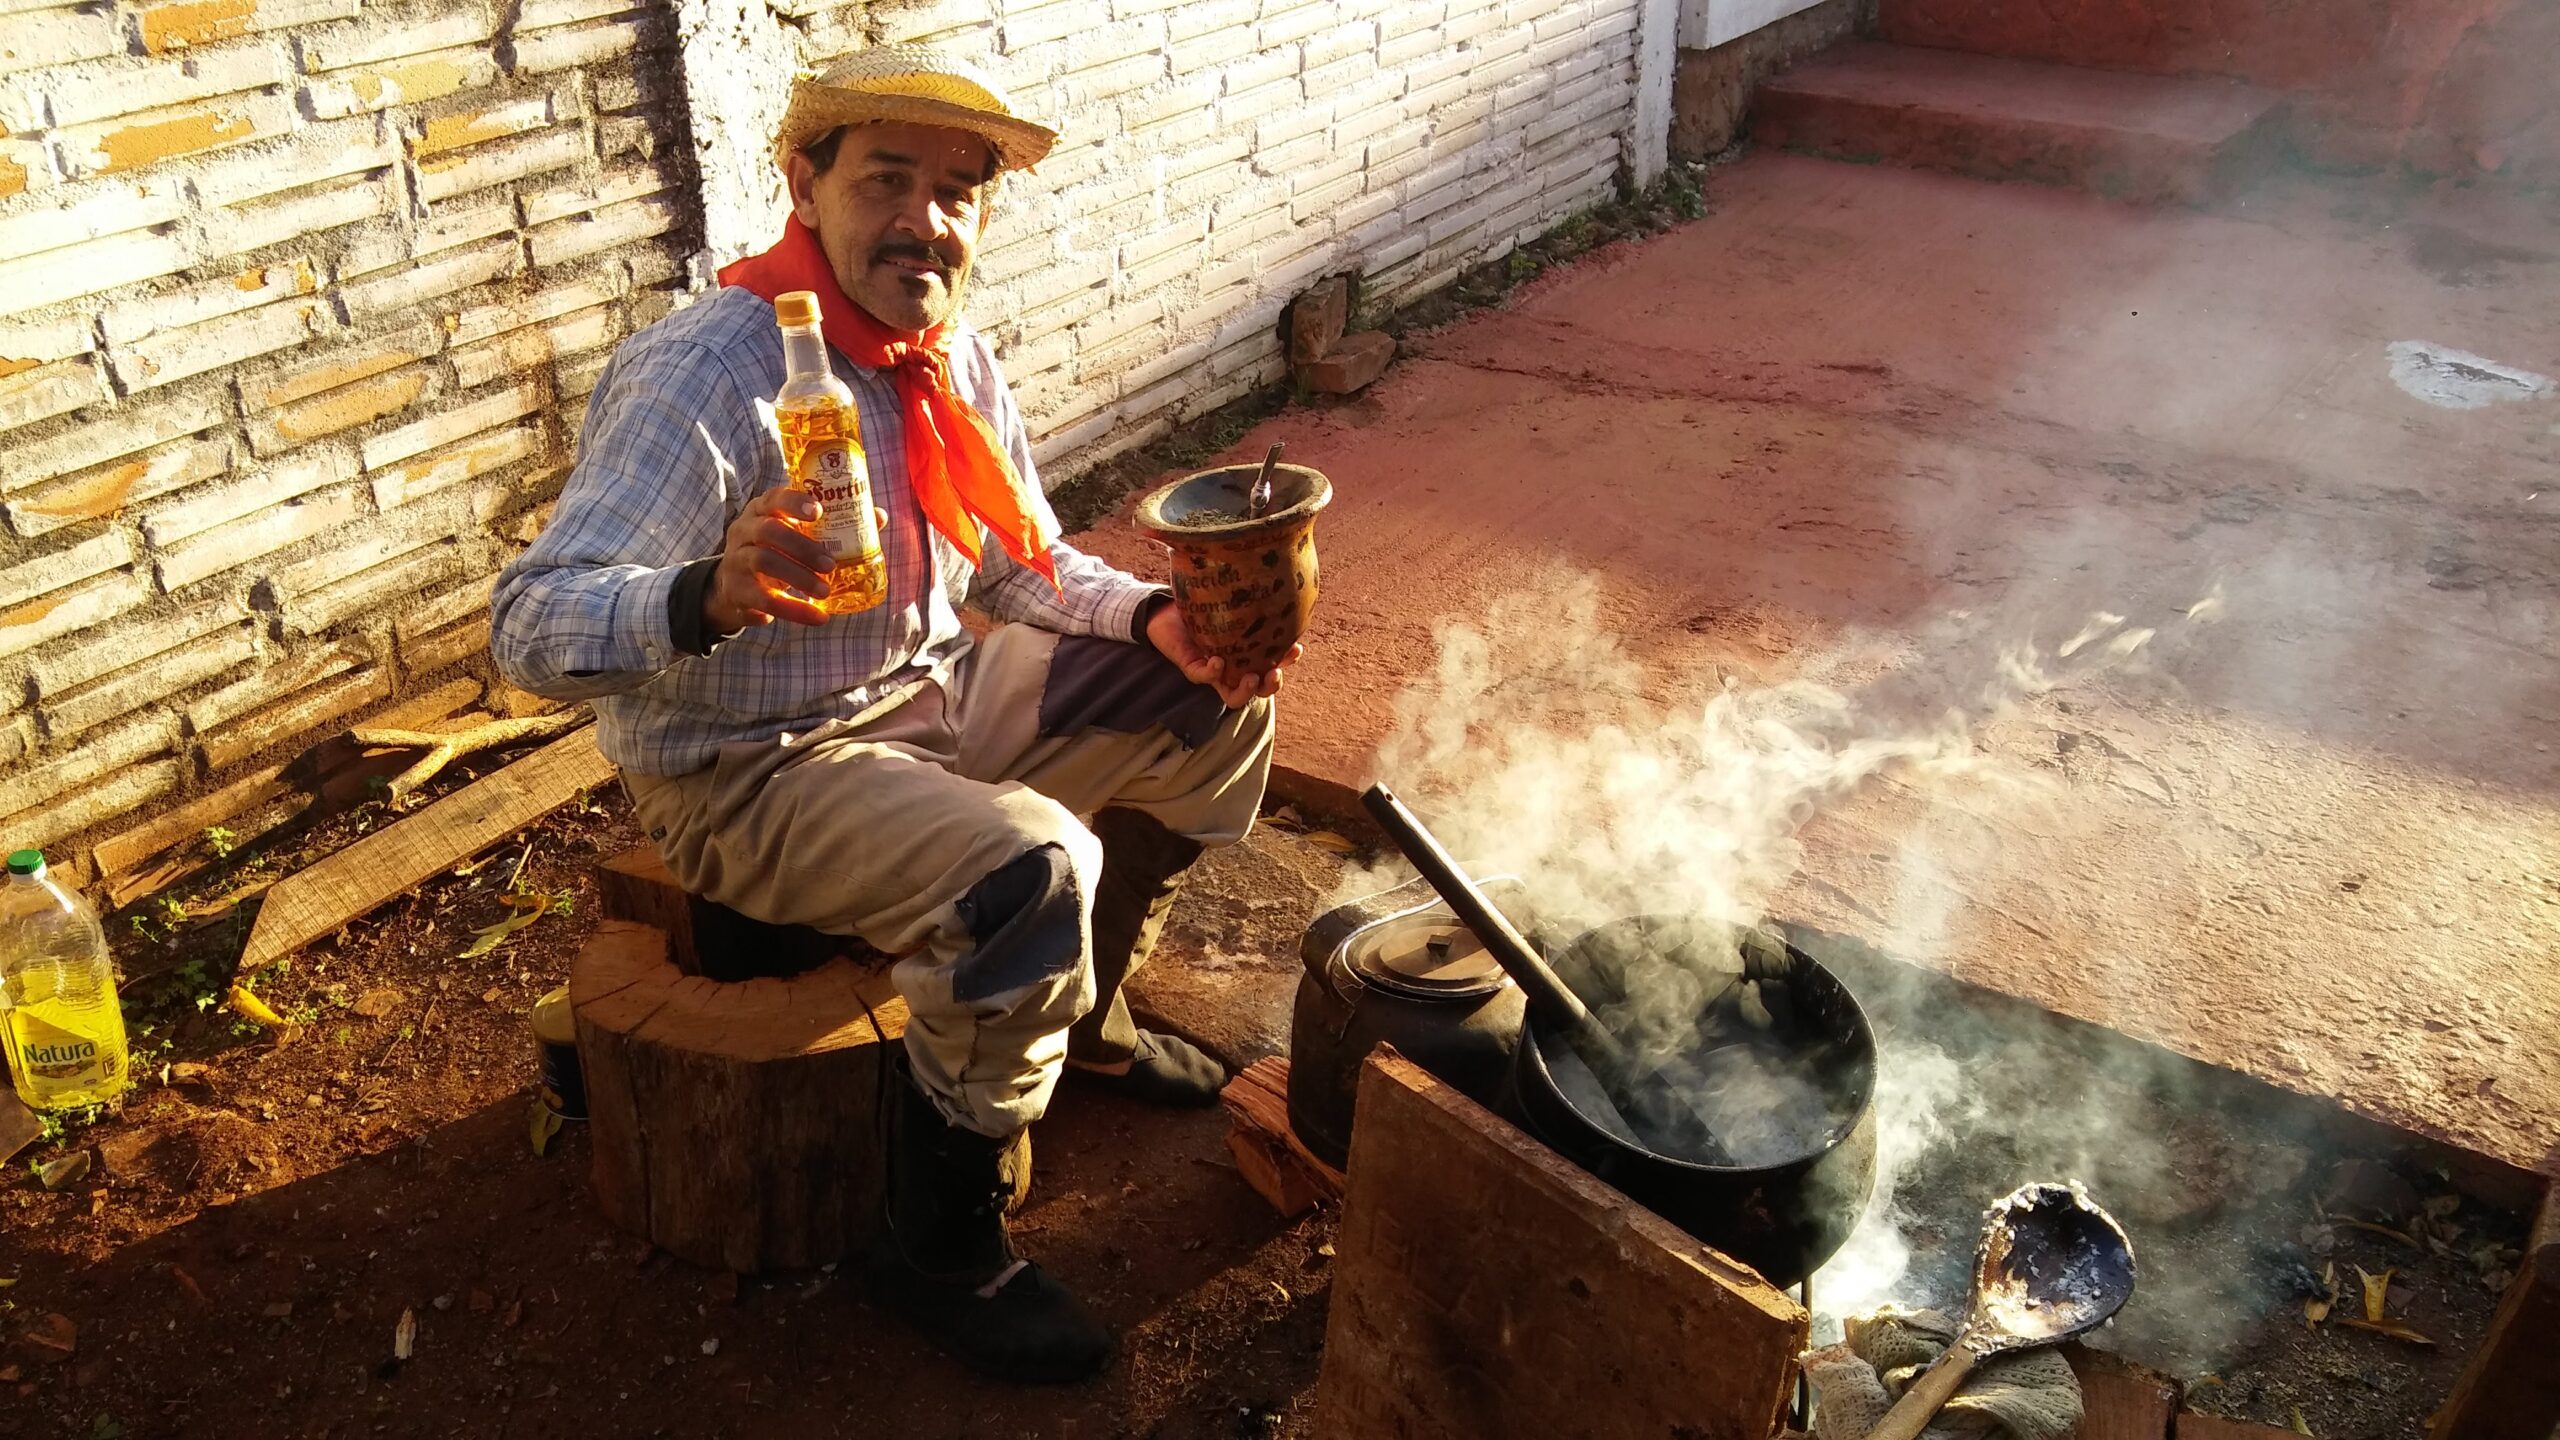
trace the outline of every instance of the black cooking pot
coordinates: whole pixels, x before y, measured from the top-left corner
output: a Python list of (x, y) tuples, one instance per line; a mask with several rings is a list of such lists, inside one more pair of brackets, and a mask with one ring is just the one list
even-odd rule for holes
[(1867, 1204), (1875, 1169), (1875, 1039), (1856, 1000), (1832, 973), (1772, 932), (1638, 915), (1584, 933), (1554, 959), (1555, 968), (1609, 1028), (1640, 1053), (1674, 1057), (1659, 1083), (1685, 1083), (1709, 1097), (1701, 1108), (1732, 1148), (1714, 1161), (1665, 1153), (1636, 1138), (1565, 1039), (1533, 1011), (1513, 1058), (1511, 1108), (1543, 1142), (1697, 1238), (1751, 1266), (1776, 1285), (1793, 1286), (1827, 1260), (1846, 1240)]

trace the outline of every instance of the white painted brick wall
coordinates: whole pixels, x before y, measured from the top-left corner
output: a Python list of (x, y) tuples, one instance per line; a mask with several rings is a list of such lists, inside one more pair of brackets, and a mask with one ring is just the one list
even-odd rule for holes
[[(928, 39), (976, 52), (1065, 137), (1038, 172), (1007, 178), (970, 309), (1000, 347), (1051, 482), (1284, 375), (1276, 324), (1290, 295), (1328, 273), (1360, 275), (1373, 303), (1412, 297), (1606, 196), (1621, 164), (1647, 167), (1641, 56), (1677, 0), (252, 0), (212, 7), (174, 0), (0, 3), (0, 522), (0, 839), (59, 841), (170, 790), (254, 794), (239, 778), (432, 671), (481, 662), (489, 575), (537, 526), (562, 478), (583, 404), (613, 346), (778, 227), (780, 192), (765, 148), (792, 70), (879, 41)], [(722, 125), (688, 134), (685, 91)]]

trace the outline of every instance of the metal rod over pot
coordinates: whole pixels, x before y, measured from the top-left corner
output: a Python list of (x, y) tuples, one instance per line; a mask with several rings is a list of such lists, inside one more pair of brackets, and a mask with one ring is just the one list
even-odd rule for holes
[(1649, 1073), (1465, 873), (1404, 803), (1382, 783), (1363, 792), (1363, 806), (1523, 990), (1533, 1016), (1563, 1036), (1591, 1069), (1628, 1123), (1676, 1131), (1690, 1146), (1723, 1159), (1711, 1127), (1681, 1086), (1666, 1082), (1656, 1066)]

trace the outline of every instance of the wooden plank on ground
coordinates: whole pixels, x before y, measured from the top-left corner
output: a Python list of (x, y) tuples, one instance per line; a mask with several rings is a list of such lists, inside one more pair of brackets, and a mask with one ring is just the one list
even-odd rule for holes
[(2179, 1386), (2168, 1377), (2109, 1354), (2072, 1343), (2063, 1351), (2082, 1387), (2084, 1413), (2077, 1440), (2167, 1440), (2178, 1406)]
[(319, 938), (549, 813), (579, 792), (612, 778), (615, 767), (596, 750), (591, 726), (561, 738), (277, 883), (267, 894), (241, 960), (242, 971), (255, 970)]
[(2560, 1350), (2560, 1185), (2547, 1181), (2519, 1270), (2510, 1282), (2488, 1334), (2459, 1379), (2430, 1432), (2431, 1440), (2547, 1440), (2560, 1431)]
[(1777, 1432), (1809, 1328), (1805, 1311), (1755, 1272), (1699, 1242), (1591, 1177), (1384, 1046), (1363, 1065), (1314, 1428), (1330, 1440), (1472, 1440), (1493, 1435), (1762, 1440)]
[(2194, 1411), (2183, 1411), (2176, 1417), (2172, 1434), (2176, 1440), (2300, 1440), (2299, 1432), (2286, 1428), (2210, 1415)]

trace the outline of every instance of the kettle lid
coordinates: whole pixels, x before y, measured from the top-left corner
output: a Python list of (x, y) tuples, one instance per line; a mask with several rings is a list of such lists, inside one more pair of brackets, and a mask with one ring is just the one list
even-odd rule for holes
[(1511, 982), (1490, 952), (1468, 927), (1445, 911), (1406, 916), (1353, 937), (1344, 958), (1352, 972), (1365, 984), (1410, 998), (1437, 1000), (1467, 999), (1489, 994)]

